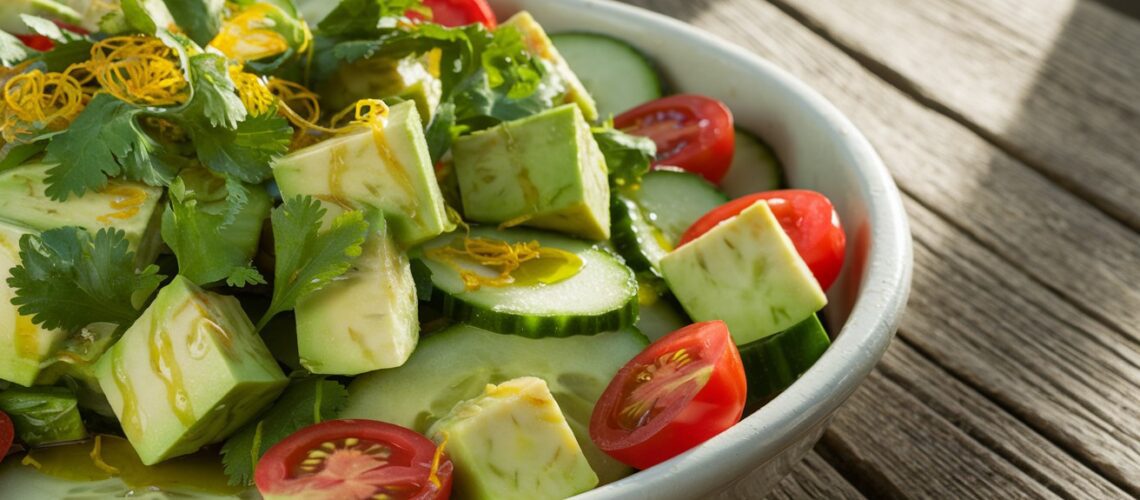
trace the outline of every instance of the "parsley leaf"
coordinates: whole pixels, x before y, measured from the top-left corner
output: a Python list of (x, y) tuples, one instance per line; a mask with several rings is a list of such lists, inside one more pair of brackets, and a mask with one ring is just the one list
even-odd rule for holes
[(237, 93), (235, 85), (228, 71), (228, 61), (224, 56), (212, 53), (201, 53), (189, 57), (189, 71), (193, 94), (188, 104), (189, 112), (201, 113), (213, 127), (223, 127), (233, 129), (247, 116), (247, 111)]
[(16, 37), (4, 31), (0, 30), (0, 64), (7, 66), (13, 66), (28, 57), (29, 53), (29, 49)]
[(310, 377), (292, 382), (275, 404), (259, 418), (248, 423), (227, 440), (222, 449), (224, 467), (230, 483), (235, 486), (251, 484), (255, 465), (268, 448), (304, 427), (333, 418), (346, 406), (348, 393), (341, 384), (323, 377)]
[(265, 279), (250, 263), (257, 250), (263, 223), (268, 216), (271, 204), (268, 194), (262, 189), (249, 190), (239, 182), (225, 182), (204, 169), (185, 169), (169, 188), (169, 208), (162, 215), (161, 235), (164, 241), (176, 255), (180, 274), (201, 286), (224, 280), (232, 286), (240, 287), (250, 284), (265, 284)]
[(656, 155), (656, 144), (649, 138), (631, 135), (609, 127), (598, 127), (593, 130), (593, 135), (605, 158), (610, 178), (611, 184), (618, 187), (631, 186), (638, 184), (645, 173), (649, 171), (650, 166)]
[(271, 164), (272, 160), (286, 153), (292, 137), (293, 129), (285, 118), (272, 111), (254, 116), (249, 116), (238, 124), (235, 130), (218, 129), (201, 124), (191, 125), (190, 129), (200, 161), (216, 173), (230, 175), (244, 182), (255, 184), (265, 181), (272, 175)]
[(276, 314), (294, 308), (297, 301), (304, 296), (323, 287), (333, 279), (347, 271), (353, 259), (361, 254), (369, 225), (361, 211), (346, 212), (336, 217), (326, 231), (320, 231), (326, 210), (320, 202), (310, 197), (289, 198), (271, 214), (276, 260), (274, 290), (269, 308), (258, 323), (258, 331)]
[(142, 109), (107, 94), (97, 94), (66, 131), (54, 136), (47, 148), (47, 161), (58, 164), (48, 171), (46, 194), (54, 200), (64, 200), (72, 194), (81, 196), (89, 190), (98, 190), (106, 185), (108, 178), (122, 176), (154, 186), (165, 186), (172, 180), (179, 167), (177, 159), (170, 155), (139, 126), (138, 120), (143, 113)]
[(136, 272), (134, 253), (130, 251), (125, 232), (114, 229), (103, 229), (93, 235), (80, 228), (70, 226), (50, 230), (37, 235), (24, 235), (20, 241), (20, 265), (12, 269), (7, 284), (17, 290), (11, 302), (18, 306), (21, 314), (32, 316), (34, 322), (48, 329), (62, 328), (72, 330), (97, 322), (115, 323), (123, 326), (132, 324), (140, 315), (145, 302), (163, 280), (155, 265)]
[(383, 19), (403, 17), (408, 10), (412, 10), (422, 13), (429, 12), (422, 4), (422, 0), (342, 0), (327, 16), (318, 23), (318, 28), (322, 34), (330, 36), (357, 37), (371, 37), (380, 33)]

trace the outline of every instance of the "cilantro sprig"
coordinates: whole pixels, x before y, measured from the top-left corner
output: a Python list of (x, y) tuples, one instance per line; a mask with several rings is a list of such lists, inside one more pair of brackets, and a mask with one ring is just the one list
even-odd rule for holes
[(323, 287), (348, 270), (353, 259), (361, 254), (369, 225), (361, 211), (348, 211), (334, 218), (327, 230), (321, 232), (322, 222), (327, 212), (320, 202), (310, 197), (297, 197), (288, 199), (271, 214), (276, 260), (273, 295), (268, 309), (256, 326), (259, 331), (277, 314), (294, 308), (299, 299)]
[(593, 135), (606, 161), (611, 185), (618, 188), (638, 185), (643, 175), (649, 171), (652, 162), (656, 155), (656, 145), (650, 138), (632, 135), (613, 128), (609, 124), (593, 129)]
[(134, 253), (130, 251), (125, 232), (113, 229), (102, 229), (93, 235), (78, 227), (64, 227), (46, 231), (38, 235), (28, 234), (21, 237), (19, 253), (21, 264), (13, 269), (6, 283), (17, 291), (12, 300), (21, 314), (32, 316), (33, 322), (46, 328), (75, 330), (92, 323), (105, 322), (128, 326), (140, 316), (146, 301), (163, 280), (155, 264), (136, 271)]

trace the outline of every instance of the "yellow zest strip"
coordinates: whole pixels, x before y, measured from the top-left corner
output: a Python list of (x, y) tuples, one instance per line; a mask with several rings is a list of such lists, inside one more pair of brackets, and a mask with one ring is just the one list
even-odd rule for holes
[(277, 99), (273, 94), (263, 79), (254, 74), (243, 71), (241, 65), (230, 65), (229, 70), (230, 77), (234, 82), (237, 93), (247, 111), (252, 115), (256, 116), (268, 112)]
[(95, 217), (97, 221), (103, 224), (109, 224), (115, 219), (128, 219), (138, 214), (143, 203), (144, 204), (148, 197), (147, 192), (137, 187), (125, 185), (111, 186), (102, 192), (116, 197), (110, 203), (110, 208), (114, 211)]
[[(426, 256), (442, 262), (458, 272), (467, 290), (477, 290), (483, 286), (501, 287), (511, 284), (514, 280), (512, 273), (520, 267), (522, 263), (542, 257), (544, 250), (537, 241), (511, 243), (495, 239), (463, 237), (462, 246), (446, 245), (426, 250)], [(472, 262), (498, 271), (498, 276), (488, 277), (462, 267), (460, 261)]]
[(438, 476), (438, 473), (449, 437), (448, 432), (442, 432), (443, 438), (436, 448), (435, 453), (434, 453), (429, 475), (429, 481), (438, 489), (442, 488), (442, 484)]
[(518, 226), (527, 222), (535, 217), (535, 214), (529, 214), (513, 218), (501, 223), (498, 227), (499, 230), (503, 230)]
[[(318, 124), (321, 114), (318, 95), (298, 83), (271, 77), (268, 83), (268, 89), (277, 99), (279, 112), (297, 129), (290, 149), (297, 149), (317, 142), (326, 137), (342, 133), (359, 124), (375, 125), (380, 123), (387, 117), (389, 109), (383, 101), (374, 99), (363, 99), (335, 115), (330, 121), (330, 126), (326, 127)], [(338, 124), (345, 120), (351, 111), (354, 118), (351, 123), (342, 126)]]
[(53, 72), (45, 73), (37, 69), (12, 76), (3, 84), (2, 107), (0, 111), (0, 136), (7, 142), (14, 143), (19, 142), (22, 136), (40, 131), (52, 131), (65, 129), (84, 108), (86, 99), (80, 81), (66, 73)]
[(119, 469), (105, 462), (101, 455), (101, 435), (96, 435), (94, 441), (94, 446), (90, 454), (91, 459), (96, 467), (112, 475), (117, 475), (121, 472)]
[(90, 72), (107, 93), (123, 101), (141, 105), (160, 106), (181, 104), (188, 99), (188, 85), (180, 65), (178, 54), (159, 39), (152, 36), (116, 36), (96, 42), (91, 49), (91, 59), (86, 65), (86, 70)]
[(35, 460), (29, 453), (21, 460), (21, 464), (26, 466), (30, 466), (38, 470), (42, 468), (42, 464)]
[(284, 36), (273, 30), (274, 20), (267, 17), (275, 7), (267, 3), (259, 3), (250, 6), (224, 22), (220, 30), (209, 45), (223, 53), (229, 58), (241, 62), (256, 60), (281, 54), (287, 51), (289, 46)]

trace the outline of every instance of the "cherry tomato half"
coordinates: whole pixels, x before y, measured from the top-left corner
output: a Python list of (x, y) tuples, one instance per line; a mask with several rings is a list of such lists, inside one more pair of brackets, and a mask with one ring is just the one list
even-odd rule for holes
[[(16, 34), (15, 36), (26, 46), (34, 50), (42, 52), (53, 50), (55, 44), (53, 40), (45, 36), (38, 34)], [(90, 34), (87, 30), (78, 26), (55, 20), (51, 21), (60, 28), (82, 35)]]
[(453, 463), (443, 455), (437, 456), (437, 447), (431, 440), (409, 429), (382, 422), (367, 420), (330, 420), (303, 428), (270, 448), (257, 464), (254, 479), (259, 491), (266, 496), (290, 496), (300, 498), (361, 499), (385, 497), (394, 499), (443, 500), (449, 498), (452, 482)]
[(724, 321), (711, 321), (686, 326), (656, 341), (622, 368), (610, 383), (595, 407), (590, 422), (590, 436), (600, 449), (622, 462), (640, 469), (645, 469), (675, 456), (705, 441), (737, 423), (741, 419), (746, 397), (746, 379), (739, 353)]
[(657, 144), (657, 156), (654, 166), (666, 165), (679, 167), (690, 172), (700, 174), (716, 185), (721, 181), (731, 165), (735, 147), (734, 125), (732, 113), (721, 101), (699, 95), (674, 95), (645, 103), (614, 118), (615, 127), (631, 134), (648, 137)]
[[(432, 22), (451, 27), (463, 26), (475, 23), (481, 23), (491, 30), (497, 26), (497, 20), (492, 10), (485, 0), (424, 0), (423, 4), (432, 11)], [(423, 16), (414, 12), (409, 12), (408, 16), (413, 19), (423, 20)]]
[(822, 288), (826, 290), (833, 284), (843, 266), (846, 243), (846, 237), (837, 213), (829, 200), (822, 194), (811, 190), (792, 189), (757, 193), (738, 198), (712, 210), (692, 224), (682, 236), (679, 246), (697, 238), (723, 221), (735, 216), (758, 201), (765, 200), (786, 233)]
[(14, 426), (9, 416), (0, 410), (0, 459), (2, 459), (6, 456), (12, 445), (14, 437)]

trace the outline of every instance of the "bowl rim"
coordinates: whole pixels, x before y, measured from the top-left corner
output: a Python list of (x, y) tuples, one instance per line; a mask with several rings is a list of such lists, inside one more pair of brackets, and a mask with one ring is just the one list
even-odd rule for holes
[(652, 468), (575, 496), (579, 499), (624, 498), (633, 494), (671, 497), (707, 493), (710, 484), (727, 486), (759, 467), (826, 422), (830, 415), (849, 397), (882, 357), (899, 325), (909, 296), (913, 263), (911, 234), (899, 190), (873, 147), (852, 122), (818, 92), (766, 59), (737, 45), (681, 21), (639, 7), (606, 0), (491, 0), (493, 7), (517, 10), (526, 3), (555, 4), (562, 8), (588, 10), (588, 15), (613, 17), (685, 37), (692, 44), (724, 54), (726, 65), (748, 65), (768, 75), (774, 84), (795, 96), (824, 119), (843, 150), (850, 151), (859, 191), (864, 195), (870, 227), (869, 247), (859, 291), (847, 321), (824, 356), (790, 388), (739, 423), (697, 447)]

